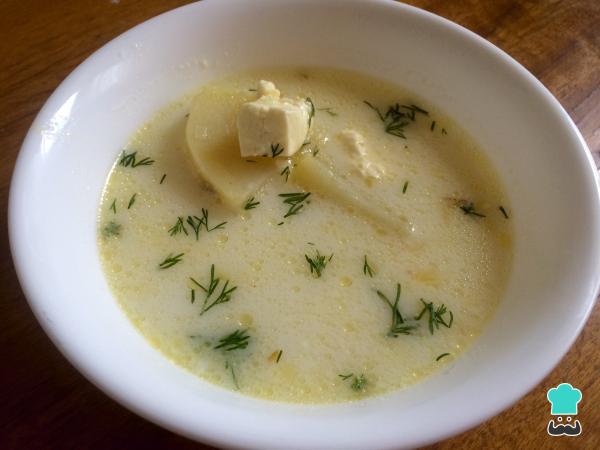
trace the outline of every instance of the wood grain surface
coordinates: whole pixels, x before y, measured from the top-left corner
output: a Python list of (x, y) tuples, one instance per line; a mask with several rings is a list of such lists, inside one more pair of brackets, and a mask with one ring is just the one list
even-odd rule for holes
[[(208, 447), (184, 439), (143, 420), (111, 400), (80, 375), (55, 349), (34, 319), (18, 283), (10, 255), (7, 230), (7, 199), (12, 170), (23, 138), (35, 115), (49, 95), (68, 74), (92, 52), (132, 26), (160, 13), (186, 3), (180, 0), (1, 0), (0, 6), (0, 318), (1, 381), (0, 386), (0, 449), (111, 449), (134, 448), (204, 449)], [(512, 0), (410, 0), (412, 4), (452, 20), (488, 39), (511, 55), (541, 80), (558, 99), (578, 125), (596, 160), (600, 165), (600, 2), (596, 0), (550, 0), (542, 1)], [(435, 449), (528, 448), (600, 448), (600, 311), (597, 305), (573, 348), (548, 377), (535, 389), (509, 409), (478, 427), (431, 447)], [(576, 438), (551, 438), (544, 431), (550, 415), (545, 390), (561, 382), (570, 382), (583, 391), (579, 417), (583, 425), (583, 434)]]

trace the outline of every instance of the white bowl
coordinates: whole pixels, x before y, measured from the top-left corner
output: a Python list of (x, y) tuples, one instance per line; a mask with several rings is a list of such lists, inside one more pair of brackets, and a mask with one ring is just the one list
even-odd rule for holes
[[(97, 51), (67, 78), (45, 104), (28, 133), (16, 165), (10, 195), (10, 242), (20, 282), (37, 318), (58, 348), (87, 378), (126, 407), (164, 427), (194, 439), (228, 447), (348, 449), (394, 448), (424, 445), (470, 428), (503, 410), (536, 385), (564, 355), (583, 326), (598, 293), (600, 258), (600, 201), (597, 175), (581, 135), (560, 105), (534, 77), (503, 52), (467, 30), (419, 9), (387, 1), (341, 0), (278, 1), (208, 0), (169, 12), (132, 29)], [(358, 70), (401, 84), (448, 112), (482, 145), (500, 173), (511, 199), (516, 238), (514, 268), (505, 296), (492, 323), (476, 344), (447, 370), (414, 387), (382, 397), (347, 404), (312, 406), (274, 403), (246, 397), (209, 384), (172, 364), (146, 342), (120, 310), (109, 291), (100, 265), (96, 241), (96, 214), (101, 191), (111, 165), (131, 133), (153, 112), (203, 82), (240, 67), (283, 65), (321, 65)]]

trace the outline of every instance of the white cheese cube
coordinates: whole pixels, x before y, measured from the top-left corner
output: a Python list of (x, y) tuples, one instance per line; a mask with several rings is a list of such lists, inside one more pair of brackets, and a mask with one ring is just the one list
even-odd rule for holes
[(279, 92), (272, 83), (261, 81), (259, 93), (265, 94), (257, 100), (243, 104), (237, 118), (238, 137), (241, 157), (289, 157), (299, 150), (307, 137), (313, 107), (306, 101), (302, 99), (295, 100), (286, 98), (279, 98)]
[(383, 166), (372, 160), (367, 149), (365, 138), (355, 130), (346, 129), (339, 133), (339, 136), (346, 145), (346, 148), (350, 154), (354, 165), (361, 175), (365, 178), (370, 178), (379, 179), (385, 174), (385, 170)]

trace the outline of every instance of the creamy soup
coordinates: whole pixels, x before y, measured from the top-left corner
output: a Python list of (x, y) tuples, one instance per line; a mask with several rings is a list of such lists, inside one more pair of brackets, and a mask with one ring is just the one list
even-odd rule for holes
[[(512, 242), (510, 207), (497, 176), (479, 148), (449, 116), (412, 93), (386, 82), (346, 71), (290, 68), (239, 73), (210, 83), (161, 110), (136, 132), (120, 153), (107, 180), (99, 210), (99, 248), (108, 283), (125, 313), (146, 339), (172, 361), (208, 381), (248, 395), (281, 401), (319, 403), (348, 401), (385, 393), (414, 384), (458, 358), (485, 328), (500, 301), (511, 266)], [(258, 100), (260, 80), (268, 80), (309, 118), (309, 131), (298, 153), (282, 158), (282, 143), (274, 141), (263, 155), (241, 156), (239, 134), (244, 126), (239, 115), (242, 106)]]

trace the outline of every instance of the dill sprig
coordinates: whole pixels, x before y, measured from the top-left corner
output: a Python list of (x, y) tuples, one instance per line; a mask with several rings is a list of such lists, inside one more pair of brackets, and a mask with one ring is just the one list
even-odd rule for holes
[(473, 202), (463, 201), (462, 201), (458, 203), (459, 208), (462, 210), (465, 215), (471, 215), (476, 217), (485, 218), (486, 216), (476, 211), (475, 206)]
[(202, 217), (195, 216), (187, 216), (186, 222), (194, 231), (196, 239), (197, 241), (199, 238), (199, 234), (202, 227), (208, 232), (223, 228), (227, 222), (222, 222), (215, 226), (211, 228), (208, 223), (208, 210), (202, 207)]
[(276, 361), (274, 362), (279, 363), (280, 360), (283, 353), (283, 350), (279, 350), (279, 352), (277, 354)]
[[(423, 304), (423, 308), (419, 314), (415, 318), (415, 320), (420, 320), (427, 312), (428, 326), (431, 335), (435, 333), (433, 332), (439, 328), (440, 324), (441, 325), (447, 328), (451, 328), (453, 321), (453, 313), (447, 309), (446, 305), (442, 304), (435, 308), (432, 302), (426, 302), (421, 298), (420, 300)], [(449, 316), (449, 320), (447, 323), (444, 317), (447, 313)]]
[(508, 214), (503, 206), (499, 206), (499, 209), (503, 215), (505, 219), (509, 219), (509, 215)]
[(129, 210), (132, 207), (136, 200), (137, 193), (134, 193), (130, 199), (128, 203), (127, 209)]
[(162, 262), (159, 264), (159, 268), (162, 269), (166, 269), (171, 267), (177, 264), (182, 261), (182, 257), (184, 256), (184, 253), (181, 253), (174, 256), (171, 254)]
[[(207, 286), (201, 284), (193, 278), (190, 277), (190, 280), (204, 291), (206, 295), (201, 310), (200, 315), (202, 315), (215, 306), (219, 304), (230, 302), (232, 293), (237, 289), (237, 286), (229, 287), (230, 280), (228, 280), (223, 284), (220, 293), (216, 294), (218, 286), (221, 282), (220, 278), (215, 278), (215, 267), (212, 263), (210, 273), (210, 280)], [(196, 294), (192, 293), (194, 299)], [(214, 293), (216, 296), (211, 299)]]
[(278, 196), (284, 198), (283, 203), (290, 206), (287, 212), (284, 216), (284, 218), (294, 215), (298, 214), (303, 207), (305, 202), (311, 194), (310, 192), (297, 192), (293, 193), (286, 193), (278, 194)]
[(367, 380), (363, 373), (359, 376), (354, 378), (354, 379), (351, 385), (351, 389), (355, 391), (364, 391), (367, 384)]
[(417, 324), (406, 323), (399, 310), (398, 305), (401, 294), (401, 287), (400, 283), (397, 283), (396, 296), (393, 304), (381, 291), (377, 290), (376, 292), (380, 299), (381, 299), (392, 309), (392, 322), (389, 330), (387, 336), (396, 338), (399, 334), (410, 335), (413, 330), (417, 328)]
[(183, 222), (183, 217), (178, 217), (176, 224), (168, 230), (168, 231), (171, 237), (180, 233), (185, 233), (183, 234), (188, 235), (188, 232)]
[(127, 154), (125, 150), (123, 150), (121, 157), (119, 161), (119, 165), (126, 167), (130, 167), (135, 168), (139, 166), (152, 165), (155, 161), (148, 157), (144, 157), (144, 158), (138, 161), (136, 159), (137, 151)]
[(116, 204), (116, 197), (111, 204), (109, 208), (110, 209), (112, 210), (115, 215), (117, 211)]
[(309, 113), (308, 126), (310, 128), (312, 124), (312, 121), (315, 115), (315, 107), (313, 102), (309, 96), (308, 98), (307, 96), (306, 101), (309, 105), (310, 109)]
[(333, 117), (338, 116), (338, 112), (337, 114), (334, 110), (333, 112), (333, 108), (329, 107), (325, 107), (323, 108), (317, 108), (317, 110), (326, 112), (328, 114)]
[(240, 329), (242, 330), (237, 330), (219, 339), (218, 343), (213, 349), (222, 349), (225, 351), (232, 351), (240, 349), (244, 349), (248, 347), (250, 336), (245, 333), (247, 333), (247, 329)]
[(321, 255), (317, 249), (316, 254), (317, 255), (312, 258), (305, 254), (305, 258), (309, 265), (311, 274), (315, 274), (317, 278), (320, 278), (324, 269), (331, 260), (333, 256), (333, 253), (328, 257), (324, 255)]
[(432, 131), (433, 132), (435, 128), (436, 125), (436, 121), (435, 120), (431, 122), (430, 131)]
[(244, 208), (246, 210), (248, 210), (256, 208), (260, 203), (259, 201), (254, 201), (255, 198), (253, 196), (246, 201)]
[(231, 372), (232, 379), (237, 390), (239, 390), (239, 386), (234, 368), (233, 363), (232, 363), (228, 360), (226, 360), (225, 365), (225, 369), (230, 369), (230, 374)]
[(406, 181), (403, 186), (402, 193), (405, 194), (407, 190), (409, 183), (409, 181)]
[(416, 120), (416, 112), (427, 116), (430, 114), (427, 111), (413, 104), (409, 105), (401, 105), (397, 103), (388, 107), (388, 109), (384, 115), (380, 110), (369, 102), (365, 100), (363, 102), (377, 113), (379, 119), (383, 122), (385, 131), (387, 133), (401, 138), (406, 139), (405, 132), (405, 127)]
[(288, 165), (284, 167), (284, 168), (280, 173), (281, 176), (285, 176), (285, 182), (287, 183), (290, 173), (290, 166)]
[[(271, 157), (274, 158), (281, 154), (285, 149), (285, 148), (278, 143), (274, 144), (271, 144), (270, 147)], [(268, 156), (268, 153), (267, 155), (264, 156)]]
[(436, 359), (436, 361), (438, 361), (445, 357), (450, 355), (450, 353), (443, 353), (439, 355)]
[(350, 386), (352, 390), (357, 391), (364, 391), (367, 384), (367, 380), (364, 374), (358, 375), (360, 376), (355, 376), (353, 372), (348, 374), (337, 374), (343, 381), (349, 380), (347, 379), (353, 378), (352, 382)]
[(367, 259), (367, 255), (364, 255), (363, 273), (366, 275), (367, 275), (372, 278), (373, 277), (375, 272), (374, 271), (369, 264)]
[(168, 174), (164, 173), (161, 178), (159, 184), (163, 184), (164, 181), (167, 175)]
[(121, 225), (113, 221), (111, 221), (103, 227), (102, 231), (103, 237), (119, 236), (121, 231)]

